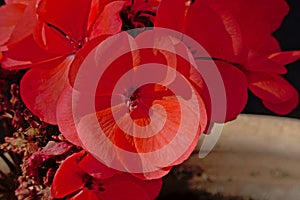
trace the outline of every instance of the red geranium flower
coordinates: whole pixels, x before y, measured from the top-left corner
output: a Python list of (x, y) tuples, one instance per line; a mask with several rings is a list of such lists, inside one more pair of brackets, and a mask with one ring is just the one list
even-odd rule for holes
[[(13, 20), (5, 30), (13, 29), (11, 34), (4, 34), (3, 38), (10, 37), (3, 42), (1, 48), (5, 50), (2, 62), (2, 67), (10, 69), (19, 69), (33, 67), (26, 73), (21, 82), (21, 95), (24, 102), (31, 111), (43, 120), (51, 124), (57, 124), (56, 113), (56, 104), (62, 91), (66, 87), (67, 81), (67, 76), (69, 68), (77, 51), (93, 40), (100, 40), (106, 38), (102, 35), (109, 35), (120, 31), (122, 23), (118, 14), (126, 1), (108, 1), (90, 0), (77, 2), (69, 1), (43, 0), (39, 1), (36, 8), (36, 0), (29, 1), (28, 7), (23, 8), (20, 14), (11, 11), (1, 12), (0, 17), (11, 17)], [(11, 7), (16, 4), (6, 5), (4, 7)], [(10, 43), (11, 39), (15, 43)], [(27, 24), (31, 26), (24, 26)]]
[(138, 179), (127, 173), (120, 172), (105, 166), (90, 155), (83, 151), (74, 154), (66, 159), (61, 165), (57, 171), (54, 178), (51, 189), (52, 196), (55, 198), (65, 198), (75, 200), (90, 200), (103, 199), (112, 200), (119, 199), (138, 200), (142, 199), (149, 200), (153, 200), (159, 193), (162, 183), (161, 179), (146, 181)]
[[(99, 44), (96, 48), (88, 50), (84, 48), (75, 58), (76, 64), (70, 72), (70, 81), (73, 85), (74, 89), (70, 87), (63, 92), (62, 97), (59, 101), (58, 119), (61, 130), (65, 130), (64, 135), (72, 142), (80, 145), (99, 160), (109, 166), (132, 173), (136, 176), (146, 179), (151, 179), (161, 177), (168, 173), (173, 166), (181, 163), (187, 159), (196, 146), (200, 133), (204, 131), (207, 122), (205, 106), (199, 92), (193, 86), (185, 69), (190, 67), (190, 63), (182, 58), (170, 52), (157, 50), (155, 44), (157, 37), (149, 30), (133, 38), (125, 32)], [(166, 38), (162, 38), (164, 46), (169, 42), (170, 48), (179, 49), (188, 54), (187, 48), (179, 41), (173, 45), (174, 40)], [(134, 42), (139, 48), (145, 43), (153, 45), (153, 49), (130, 49)], [(93, 89), (92, 83), (98, 80), (95, 94), (92, 93)], [(129, 52), (119, 57), (117, 56), (124, 49), (129, 49)], [(104, 71), (100, 78), (96, 75), (100, 68)], [(162, 69), (154, 63), (168, 66), (170, 71), (166, 67)], [(114, 60), (107, 66), (102, 64)], [(183, 75), (174, 74), (171, 69)], [(84, 61), (79, 58), (85, 57)], [(83, 68), (89, 70), (84, 72)]]
[[(170, 0), (163, 0), (158, 9), (155, 25), (159, 27), (164, 27), (177, 30), (183, 32), (196, 40), (208, 51), (212, 58), (216, 63), (222, 76), (226, 90), (227, 102), (227, 112), (226, 121), (234, 119), (243, 109), (247, 100), (247, 87), (256, 95), (263, 100), (264, 105), (271, 110), (279, 114), (286, 114), (296, 107), (298, 100), (298, 93), (291, 85), (279, 75), (286, 72), (284, 65), (294, 61), (300, 58), (300, 51), (288, 52), (281, 52), (278, 43), (271, 34), (280, 26), (283, 17), (288, 13), (288, 8), (285, 0), (277, 0), (271, 3), (267, 1), (220, 0), (192, 1), (188, 3), (184, 0), (174, 2)], [(203, 94), (206, 103), (213, 122), (223, 122), (219, 118), (216, 110), (209, 110), (209, 94)], [(195, 60), (204, 60), (209, 58), (198, 57), (194, 55)], [(170, 10), (174, 12), (167, 12)]]

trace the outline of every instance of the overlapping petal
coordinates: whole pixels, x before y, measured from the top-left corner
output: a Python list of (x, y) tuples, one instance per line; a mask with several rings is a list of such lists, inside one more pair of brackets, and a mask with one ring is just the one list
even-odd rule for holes
[(35, 7), (36, 0), (25, 0), (23, 1), (17, 1), (7, 2), (6, 1), (7, 5), (1, 6), (0, 19), (1, 23), (0, 24), (1, 29), (0, 36), (0, 46), (4, 45), (7, 46), (12, 45), (19, 41), (23, 39), (32, 33), (35, 25), (36, 24)]
[(232, 40), (231, 36), (227, 30), (221, 17), (212, 9), (204, 4), (200, 1), (196, 1), (195, 3), (191, 5), (187, 13), (186, 20), (186, 24), (185, 33), (189, 36), (196, 40), (199, 44), (203, 46), (205, 50), (209, 53), (211, 57), (216, 58), (220, 58), (228, 60), (234, 60), (234, 53)]
[(33, 68), (28, 71), (24, 76), (21, 82), (21, 87), (20, 87), (22, 99), (30, 110), (43, 120), (51, 124), (57, 124), (56, 113), (56, 107), (58, 100), (68, 81), (68, 70), (71, 63), (73, 59), (73, 55), (68, 57), (53, 61), (53, 63), (47, 63), (46, 67)]
[[(82, 150), (81, 152), (73, 154), (64, 161), (57, 171), (54, 178), (51, 190), (53, 197), (58, 198), (69, 196), (69, 199), (89, 199), (93, 200), (98, 199), (126, 199), (130, 200), (134, 199), (138, 200), (142, 198), (150, 200), (154, 199), (158, 194), (161, 188), (162, 183), (161, 179), (146, 181), (138, 179), (127, 173), (118, 172), (103, 165)], [(97, 174), (101, 174), (105, 175), (94, 179), (89, 173), (91, 170)]]
[(252, 92), (261, 99), (262, 99), (265, 106), (274, 112), (278, 114), (286, 114), (292, 111), (299, 102), (299, 95), (295, 88), (282, 77), (280, 75), (264, 73), (253, 73), (249, 72), (247, 76), (249, 83), (249, 87)]
[(79, 41), (83, 39), (82, 37), (87, 35), (87, 25), (89, 13), (91, 5), (91, 0), (87, 0), (83, 1), (82, 0), (75, 2), (71, 0), (60, 1), (56, 0), (41, 0), (38, 4), (37, 13), (40, 20), (47, 24), (50, 24), (65, 33), (69, 38), (75, 42)]

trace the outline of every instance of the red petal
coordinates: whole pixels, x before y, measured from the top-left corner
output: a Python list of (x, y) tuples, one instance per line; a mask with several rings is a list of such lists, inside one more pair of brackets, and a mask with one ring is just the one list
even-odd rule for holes
[(118, 1), (107, 4), (106, 6), (105, 6), (103, 11), (98, 17), (91, 28), (92, 29), (89, 29), (90, 34), (89, 38), (92, 39), (102, 35), (106, 35), (115, 34), (121, 31), (122, 22), (119, 14), (125, 3), (125, 1)]
[(215, 11), (199, 1), (192, 4), (188, 11), (186, 19), (186, 34), (195, 39), (198, 43), (204, 47), (204, 48), (212, 57), (224, 59), (230, 61), (234, 60), (234, 55), (232, 39), (221, 17)]
[(247, 63), (243, 66), (246, 69), (252, 71), (256, 71), (274, 73), (283, 74), (287, 72), (287, 69), (281, 63), (277, 62), (274, 60), (270, 59), (265, 56), (259, 54), (251, 50), (248, 53)]
[(173, 166), (169, 166), (169, 167), (162, 168), (156, 171), (151, 172), (139, 173), (132, 173), (132, 175), (140, 179), (149, 181), (150, 180), (159, 179), (163, 177), (169, 173)]
[[(234, 50), (234, 54), (237, 55), (241, 56), (244, 46), (242, 39), (242, 32), (239, 25), (238, 21), (228, 7), (227, 6), (229, 5), (223, 5), (223, 3), (218, 0), (208, 0), (202, 2), (206, 4), (206, 5), (213, 9), (219, 16), (223, 23), (226, 30), (230, 36), (232, 40), (233, 50)], [(206, 29), (206, 27), (202, 27), (204, 32)], [(235, 60), (231, 60), (232, 62)]]
[[(254, 0), (250, 1), (232, 0), (223, 0), (219, 2), (221, 2), (223, 6), (228, 8), (238, 21), (241, 27), (243, 34), (243, 38), (246, 43), (251, 46), (254, 45), (254, 46), (259, 45), (259, 43), (263, 41), (266, 35), (271, 35), (280, 25), (284, 17), (288, 12), (289, 8), (285, 0), (275, 0), (270, 4), (270, 0)], [(253, 30), (260, 30), (256, 31), (253, 35)]]
[(286, 52), (281, 52), (275, 53), (270, 55), (269, 58), (270, 59), (273, 61), (282, 65), (286, 65), (294, 62), (300, 59), (300, 51), (284, 51)]
[(39, 117), (44, 121), (51, 124), (56, 124), (56, 110), (57, 102), (63, 90), (66, 86), (67, 82), (67, 78), (69, 66), (73, 59), (73, 56), (65, 58), (63, 58), (52, 63), (48, 63), (47, 67), (34, 68), (29, 70), (24, 76), (20, 83), (21, 96), (23, 100), (26, 105), (33, 113)]
[(13, 4), (9, 5), (4, 5), (0, 7), (0, 45), (2, 45), (9, 40), (10, 37), (13, 31), (15, 26), (22, 15), (26, 7), (24, 6), (26, 5), (18, 4)]
[(263, 38), (262, 39), (258, 44), (253, 44), (251, 45), (251, 49), (262, 56), (267, 57), (271, 54), (276, 53), (281, 51), (281, 49), (278, 41), (277, 40), (277, 39), (270, 35), (268, 35)]
[(77, 194), (68, 200), (101, 200), (95, 193), (94, 191), (89, 190), (85, 188), (82, 190)]
[(87, 173), (95, 178), (100, 179), (106, 179), (112, 177), (113, 175), (122, 173), (124, 173), (111, 168), (110, 168), (103, 164), (98, 160), (93, 157), (93, 156), (89, 154), (83, 158), (77, 165)]
[[(248, 91), (247, 93), (248, 87), (247, 80), (243, 72), (231, 65), (224, 62), (217, 61), (216, 64), (222, 77), (224, 83), (226, 94), (227, 102), (227, 106), (226, 111), (227, 109), (226, 117), (225, 121), (230, 121), (234, 119), (241, 113), (245, 106), (247, 102), (248, 96)], [(223, 121), (218, 121), (223, 119), (213, 119), (217, 121), (212, 121), (215, 122), (225, 122)]]
[(74, 0), (66, 0), (62, 1), (58, 0), (50, 0), (52, 1), (45, 0), (41, 0), (38, 5), (37, 11), (39, 19), (48, 24), (50, 24), (56, 27), (65, 33), (71, 39), (76, 42), (82, 40), (86, 36), (87, 30), (87, 23), (90, 9), (91, 5), (91, 0), (87, 0), (74, 3)]
[(66, 87), (61, 94), (57, 103), (56, 112), (57, 122), (59, 129), (65, 138), (70, 142), (76, 145), (81, 146), (81, 143), (78, 137), (77, 133), (73, 116), (73, 112), (72, 107), (73, 103), (75, 104), (76, 101), (72, 101), (72, 95), (73, 89), (68, 83)]
[(34, 38), (37, 44), (45, 50), (50, 52), (53, 53), (61, 55), (67, 55), (72, 53), (77, 49), (76, 44), (72, 44), (72, 42), (64, 35), (59, 31), (51, 26), (39, 21), (35, 29), (34, 34)]
[[(275, 30), (279, 28), (284, 17), (288, 14), (289, 8), (287, 2), (283, 0), (275, 0), (270, 4), (269, 0), (257, 0), (253, 1), (240, 1), (242, 4), (242, 8), (243, 12), (238, 18), (241, 22), (241, 26), (244, 31), (246, 39), (248, 38), (252, 40), (260, 42), (259, 39), (261, 34), (272, 34)], [(261, 30), (253, 34), (252, 30)], [(251, 13), (255, 13), (255, 15), (251, 15)]]
[(51, 188), (51, 193), (54, 198), (62, 198), (69, 194), (70, 194), (78, 190), (83, 188), (84, 184), (83, 179), (84, 174), (85, 176), (85, 172), (80, 168), (77, 165), (78, 160), (83, 156), (85, 152), (81, 150), (81, 152), (73, 154), (64, 161), (58, 169), (54, 177), (54, 179)]
[[(285, 79), (280, 76), (275, 74), (261, 73), (254, 73), (250, 72), (246, 74), (249, 82), (249, 87), (251, 91), (265, 102), (268, 102), (267, 105), (277, 104), (281, 104), (284, 105), (284, 102), (287, 102), (296, 97), (294, 93), (297, 93), (291, 84), (286, 81)], [(292, 108), (287, 107), (287, 110), (290, 110)], [(295, 99), (291, 101), (295, 102)]]
[(2, 67), (8, 69), (12, 70), (15, 69), (22, 69), (27, 68), (31, 66), (45, 63), (52, 60), (58, 59), (61, 57), (56, 54), (53, 54), (46, 51), (38, 46), (36, 42), (34, 40), (32, 35), (30, 35), (19, 42), (13, 45), (8, 47), (8, 51), (4, 52), (4, 55), (2, 63)]
[[(102, 1), (96, 0), (92, 0), (91, 3), (91, 8), (89, 13), (88, 24), (88, 29), (90, 34), (90, 30), (95, 23), (99, 16), (103, 11), (106, 5), (113, 2), (117, 1), (121, 2), (119, 0), (100, 0)], [(122, 2), (127, 2), (130, 0), (124, 0)]]
[(36, 12), (35, 5), (36, 7), (36, 0), (25, 1), (27, 2), (16, 1), (22, 3), (23, 3), (27, 5), (26, 9), (25, 9), (23, 14), (18, 22), (17, 22), (13, 32), (12, 33), (9, 40), (7, 44), (10, 45), (20, 41), (21, 40), (30, 35), (33, 31), (37, 21)]
[(5, 0), (6, 5), (7, 4), (18, 3), (25, 4), (25, 5), (30, 3), (31, 2), (33, 1), (31, 0)]
[(159, 5), (158, 7), (157, 14), (155, 21), (155, 27), (159, 27), (172, 29), (181, 32), (183, 31), (184, 27), (185, 13), (187, 8), (186, 5), (186, 0), (175, 0), (177, 1), (171, 0), (162, 0)]
[(295, 109), (298, 105), (299, 101), (299, 95), (297, 91), (295, 90), (294, 89), (293, 95), (289, 100), (279, 103), (276, 104), (266, 101), (263, 100), (263, 105), (264, 103), (265, 107), (277, 114), (281, 115), (285, 115), (289, 113)]
[(160, 189), (161, 189), (162, 183), (161, 179), (146, 181), (141, 180), (134, 177), (129, 174), (124, 174), (117, 176), (115, 176), (108, 180), (107, 181), (105, 185), (105, 190), (102, 195), (103, 199), (112, 200), (116, 199), (131, 200), (138, 200), (142, 199), (149, 200), (155, 199), (159, 193)]
[[(109, 37), (109, 35), (104, 35), (96, 38), (87, 42), (83, 47), (82, 49), (81, 49), (77, 52), (76, 53), (74, 60), (71, 65), (70, 70), (68, 75), (69, 77), (69, 81), (71, 85), (72, 86), (73, 86), (78, 74), (77, 74), (81, 66), (81, 65), (87, 56), (87, 55), (91, 53), (91, 52), (96, 46)], [(95, 65), (94, 62), (93, 64)]]

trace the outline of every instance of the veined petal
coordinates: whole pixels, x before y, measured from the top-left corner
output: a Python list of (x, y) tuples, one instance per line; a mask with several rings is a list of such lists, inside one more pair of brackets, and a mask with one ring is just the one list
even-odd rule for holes
[(284, 78), (279, 75), (275, 74), (264, 73), (254, 72), (248, 72), (247, 75), (250, 90), (257, 96), (261, 99), (266, 102), (268, 102), (271, 104), (278, 104), (289, 101), (290, 99), (295, 97), (295, 90), (291, 84), (287, 82)]
[(242, 66), (247, 70), (254, 71), (267, 72), (272, 73), (283, 74), (287, 72), (287, 70), (284, 65), (278, 62), (275, 61), (277, 60), (270, 59), (267, 57), (263, 55), (257, 53), (252, 50), (251, 49), (248, 53), (247, 63), (244, 65)]
[[(251, 47), (252, 45), (256, 46), (264, 39), (266, 35), (271, 35), (280, 25), (283, 19), (287, 14), (289, 9), (286, 1), (282, 0), (275, 0), (270, 4), (270, 0), (254, 0), (250, 1), (232, 0), (221, 0), (222, 4), (227, 7), (230, 7), (231, 11), (235, 16), (239, 23), (241, 27), (243, 34), (244, 41)], [(260, 30), (255, 32), (255, 35), (252, 30)]]
[[(234, 55), (239, 56), (243, 53), (243, 46), (244, 48), (243, 40), (242, 31), (238, 22), (238, 21), (228, 7), (228, 4), (224, 5), (222, 1), (216, 0), (207, 0), (202, 2), (214, 10), (219, 16), (223, 23), (226, 30), (230, 36), (232, 40), (232, 45), (234, 53)], [(203, 27), (203, 28), (205, 32), (205, 27)], [(231, 60), (232, 62), (235, 60)]]
[(92, 39), (102, 35), (106, 35), (115, 34), (121, 31), (122, 21), (121, 21), (119, 13), (123, 7), (125, 3), (125, 1), (115, 1), (106, 5), (103, 10), (101, 14), (95, 20), (94, 24), (90, 27), (89, 31), (90, 33), (89, 38)]
[(0, 7), (0, 45), (2, 45), (6, 43), (9, 39), (13, 31), (15, 26), (22, 15), (26, 7), (25, 5), (19, 4), (11, 4), (9, 5), (4, 5)]
[(77, 164), (78, 162), (85, 152), (81, 151), (70, 156), (64, 161), (58, 169), (54, 177), (53, 182), (51, 188), (51, 193), (54, 198), (62, 198), (66, 196), (83, 188), (85, 183), (84, 184), (83, 177), (85, 173)]
[(11, 46), (8, 46), (8, 50), (3, 53), (3, 57), (2, 66), (3, 68), (12, 70), (17, 69), (22, 69), (31, 67), (35, 65), (44, 64), (50, 61), (54, 61), (61, 58), (61, 56), (46, 51), (37, 45), (33, 38), (33, 35), (29, 35), (29, 36), (25, 38), (19, 42)]
[(264, 106), (275, 113), (280, 115), (284, 115), (288, 114), (296, 108), (299, 102), (299, 93), (296, 91), (298, 90), (293, 90), (293, 94), (290, 99), (289, 99), (286, 101), (278, 103), (274, 103), (263, 100), (263, 102)]
[(37, 12), (39, 19), (46, 23), (56, 27), (66, 34), (73, 41), (77, 42), (83, 39), (87, 34), (87, 23), (90, 9), (91, 5), (91, 0), (66, 0), (62, 1), (58, 0), (50, 0), (52, 1), (45, 0), (41, 0), (38, 5)]
[(34, 39), (37, 44), (46, 51), (64, 56), (72, 53), (76, 51), (78, 47), (77, 48), (76, 43), (72, 44), (72, 41), (65, 35), (51, 25), (40, 21), (39, 20), (36, 26), (33, 35)]
[(58, 100), (56, 108), (56, 113), (57, 123), (60, 131), (67, 140), (72, 143), (76, 145), (81, 146), (81, 143), (78, 137), (74, 119), (72, 106), (76, 106), (72, 104), (76, 102), (78, 102), (73, 99), (72, 92), (74, 91), (72, 87), (67, 83), (65, 88), (61, 93)]
[(271, 54), (269, 57), (269, 59), (271, 59), (273, 61), (282, 65), (286, 65), (294, 62), (300, 59), (300, 51), (283, 51), (285, 52), (280, 52)]
[[(12, 45), (15, 43), (20, 41), (28, 36), (33, 33), (34, 27), (35, 26), (37, 22), (36, 12), (36, 0), (29, 0), (25, 2), (22, 3), (26, 4), (26, 7), (23, 13), (23, 14), (16, 24), (12, 33), (6, 45)], [(19, 1), (20, 3), (22, 2), (20, 1)]]
[(68, 56), (70, 57), (63, 58), (52, 63), (48, 63), (47, 67), (32, 68), (26, 73), (21, 81), (20, 88), (22, 98), (27, 107), (36, 115), (46, 122), (52, 124), (57, 124), (56, 114), (56, 110), (57, 104), (59, 97), (66, 86), (67, 82), (68, 69), (73, 59), (73, 56)]
[(229, 61), (234, 60), (234, 55), (233, 44), (231, 36), (227, 30), (229, 28), (224, 25), (223, 20), (219, 14), (215, 11), (200, 1), (197, 1), (191, 5), (187, 13), (186, 20), (186, 28), (185, 33), (194, 39), (209, 53), (211, 57), (224, 59)]

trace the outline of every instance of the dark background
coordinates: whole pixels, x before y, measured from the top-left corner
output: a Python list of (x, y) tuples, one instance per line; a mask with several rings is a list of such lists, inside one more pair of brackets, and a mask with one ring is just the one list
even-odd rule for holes
[[(273, 34), (278, 40), (281, 44), (282, 50), (295, 50), (300, 49), (300, 0), (286, 0), (290, 7), (290, 11), (288, 15), (284, 20), (282, 26)], [(275, 114), (268, 110), (264, 107), (259, 99), (249, 92), (249, 100), (247, 105), (243, 112), (245, 113), (275, 115)], [(288, 69), (288, 73), (284, 77), (288, 80), (297, 88), (300, 94), (300, 61), (295, 62), (286, 66)], [(291, 113), (286, 116), (290, 117), (300, 118), (300, 102), (297, 108)], [(4, 0), (0, 0), (0, 5), (3, 4)], [(273, 0), (269, 0), (271, 4)]]
[[(286, 0), (290, 6), (290, 11), (284, 20), (281, 27), (273, 34), (278, 40), (281, 44), (282, 50), (300, 50), (300, 0)], [(275, 114), (265, 108), (264, 107), (259, 99), (249, 93), (249, 100), (247, 105), (244, 111), (245, 113), (249, 113), (264, 114), (273, 115)], [(300, 94), (300, 61), (287, 65), (288, 73), (284, 77), (293, 85), (297, 88)], [(298, 107), (291, 113), (286, 116), (292, 117), (300, 118), (300, 104), (298, 104)], [(273, 0), (269, 0), (271, 4)]]

